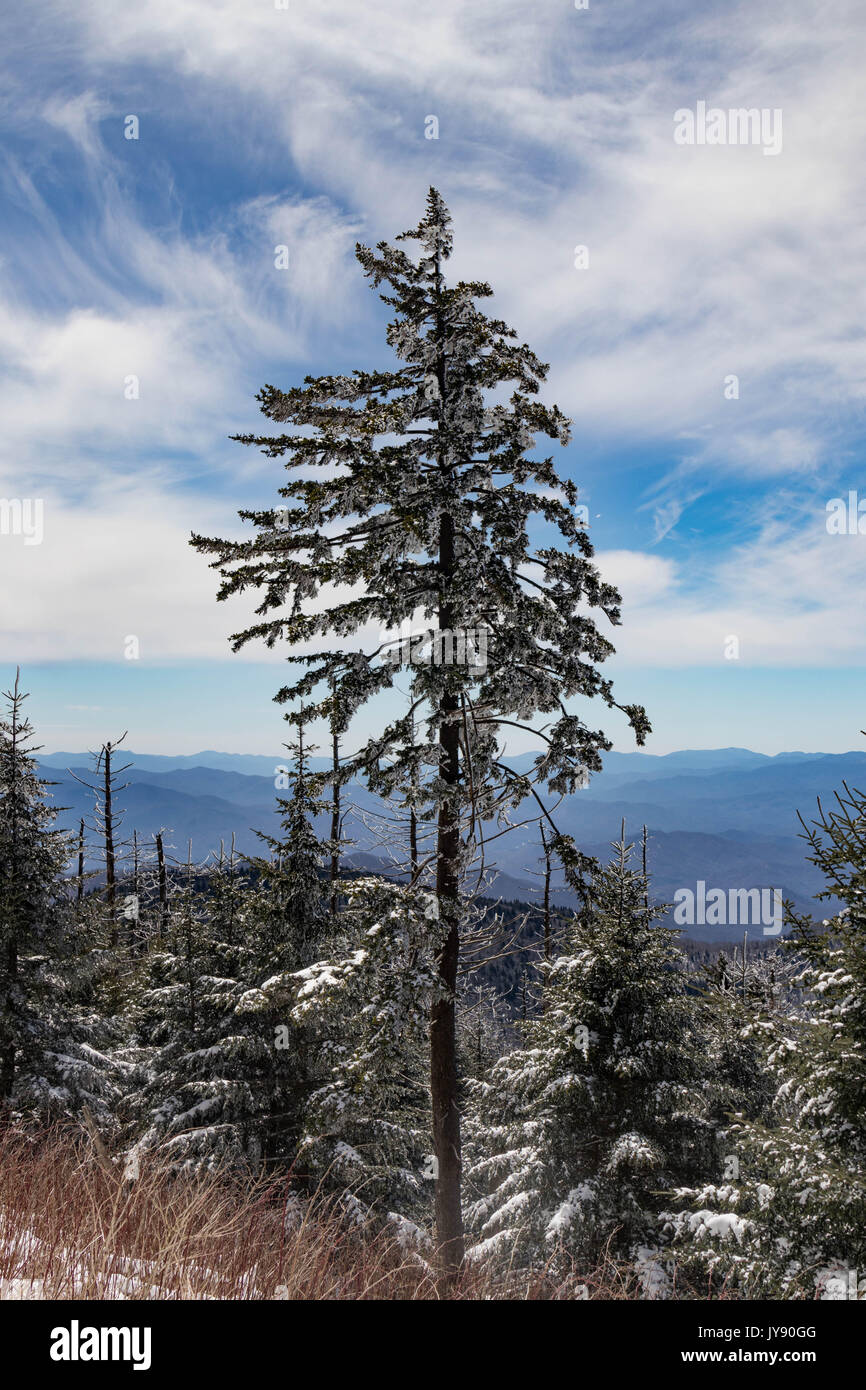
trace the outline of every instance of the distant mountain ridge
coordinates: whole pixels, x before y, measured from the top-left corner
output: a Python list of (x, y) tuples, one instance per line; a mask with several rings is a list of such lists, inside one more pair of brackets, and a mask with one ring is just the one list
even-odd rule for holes
[[(833, 756), (846, 758), (853, 754), (828, 755), (823, 753), (790, 752), (768, 755), (741, 748), (679, 750), (661, 756), (637, 751), (624, 753), (612, 751), (604, 755), (604, 779), (628, 774), (629, 778), (669, 776), (677, 770), (698, 773), (711, 769), (756, 767), (788, 761), (805, 761)], [(124, 761), (132, 759), (140, 770), (163, 772), (203, 767), (246, 775), (272, 776), (276, 766), (285, 764), (290, 755), (285, 749), (271, 756), (227, 753), (209, 750), (187, 755), (165, 755), (126, 753)], [(51, 767), (86, 766), (91, 755), (87, 752), (58, 752), (41, 754), (40, 761)], [(529, 767), (536, 756), (535, 752), (511, 756), (510, 761), (519, 767)], [(331, 764), (327, 758), (311, 758), (311, 765), (324, 769)]]
[[(650, 831), (650, 865), (655, 899), (670, 902), (677, 890), (703, 881), (709, 888), (778, 888), (801, 909), (827, 916), (833, 907), (811, 902), (822, 883), (806, 859), (796, 811), (811, 819), (819, 796), (826, 800), (843, 782), (866, 784), (866, 753), (785, 753), (771, 756), (733, 748), (683, 751), (670, 754), (609, 753), (586, 789), (551, 805), (558, 825), (586, 852), (605, 859), (624, 819), (628, 838), (637, 838), (644, 823)], [(234, 837), (241, 854), (262, 852), (256, 830), (272, 834), (278, 825), (275, 777), (290, 757), (205, 752), (177, 757), (126, 752), (128, 786), (119, 799), (125, 810), (124, 834), (136, 830), (143, 841), (165, 828), (178, 856), (185, 857), (188, 840), (198, 860)], [(502, 870), (491, 890), (505, 897), (538, 900), (539, 848), (535, 829), (523, 827), (499, 843)], [(50, 794), (63, 811), (59, 823), (72, 830), (89, 811), (93, 799), (67, 769), (87, 777), (89, 754), (58, 752), (39, 756), (45, 775), (57, 783)], [(381, 805), (363, 785), (349, 784), (343, 795), (350, 812), (345, 831), (359, 857), (377, 854), (376, 838), (365, 822)], [(741, 934), (740, 928), (693, 928), (687, 933), (697, 939), (730, 940)], [(537, 754), (525, 753), (510, 759), (520, 769), (529, 769)], [(565, 905), (572, 897), (561, 885), (554, 887), (554, 899)], [(328, 816), (322, 815), (316, 828), (324, 837), (328, 832)], [(330, 766), (325, 758), (311, 760), (318, 769)]]

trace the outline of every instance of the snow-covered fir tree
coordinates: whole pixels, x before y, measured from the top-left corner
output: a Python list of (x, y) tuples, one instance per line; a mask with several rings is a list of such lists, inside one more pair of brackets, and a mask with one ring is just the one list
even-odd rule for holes
[(33, 1005), (39, 977), (28, 958), (46, 947), (64, 928), (62, 873), (70, 848), (55, 830), (56, 809), (47, 802), (47, 788), (38, 775), (32, 727), (21, 709), (26, 696), (20, 689), (20, 672), (16, 671), (14, 688), (4, 693), (8, 716), (0, 722), (0, 1102), (9, 1103), (23, 1057), (32, 1053), (33, 1033), (37, 1018)]
[(330, 857), (330, 843), (318, 838), (314, 819), (325, 809), (319, 794), (320, 782), (309, 770), (309, 757), (312, 751), (304, 742), (304, 715), (302, 711), (297, 721), (298, 737), (285, 746), (293, 755), (293, 767), (282, 768), (279, 775), (291, 795), (276, 797), (281, 816), (280, 835), (257, 833), (270, 852), (267, 857), (251, 857), (250, 862), (260, 879), (258, 932), (263, 966), (267, 967), (269, 951), (271, 973), (299, 968), (320, 954), (331, 926), (328, 889), (325, 880), (325, 866)]
[(827, 886), (819, 896), (843, 903), (835, 917), (819, 922), (791, 911), (792, 936), (785, 944), (801, 967), (792, 982), (797, 992), (792, 1000), (777, 985), (764, 990), (763, 1005), (751, 1028), (760, 1039), (772, 1103), (756, 1117), (744, 1108), (733, 1115), (726, 1140), (734, 1162), (730, 1178), (678, 1194), (684, 1205), (670, 1215), (668, 1228), (682, 1260), (747, 1297), (825, 1297), (831, 1280), (866, 1297), (866, 980), (866, 797), (846, 787), (835, 808), (806, 828), (813, 863), (823, 872)]
[(173, 897), (163, 940), (152, 948), (147, 963), (147, 979), (133, 1014), (138, 1059), (125, 1109), (128, 1159), (132, 1167), (142, 1152), (156, 1152), (176, 1169), (191, 1172), (228, 1165), (258, 1167), (264, 1153), (272, 1056), (264, 1038), (237, 1016), (237, 1007), (256, 972), (256, 953), (244, 938), (248, 911), (240, 897), (247, 879), (233, 858), (221, 854), (215, 866), (194, 866), (190, 854), (182, 870), (182, 887)]
[(256, 954), (256, 973), (250, 984), (253, 988), (240, 1005), (245, 1027), (255, 1029), (269, 1054), (267, 1154), (270, 1162), (292, 1160), (302, 1139), (303, 1115), (311, 1092), (320, 1084), (324, 1071), (313, 1026), (301, 1026), (282, 1006), (255, 991), (264, 981), (302, 970), (332, 948), (335, 923), (330, 909), (334, 890), (327, 874), (332, 844), (318, 837), (314, 820), (326, 809), (320, 795), (321, 783), (311, 772), (309, 758), (313, 749), (305, 744), (306, 715), (303, 710), (295, 718), (297, 737), (285, 746), (293, 755), (292, 766), (281, 773), (290, 795), (276, 798), (281, 812), (281, 833), (277, 836), (259, 835), (270, 851), (269, 858), (251, 858), (251, 866), (259, 875), (252, 922)]
[(292, 795), (276, 799), (282, 815), (279, 836), (261, 835), (271, 854), (239, 864), (235, 852), (222, 849), (214, 864), (198, 868), (188, 861), (181, 874), (183, 889), (171, 896), (163, 943), (148, 956), (149, 978), (136, 1014), (136, 1039), (143, 1051), (136, 1071), (141, 1088), (129, 1098), (127, 1128), (133, 1150), (155, 1149), (184, 1169), (294, 1160), (302, 1133), (302, 1115), (310, 1093), (322, 1079), (322, 1062), (307, 1030), (258, 989), (267, 978), (300, 969), (325, 948), (331, 924), (323, 872), (325, 848), (316, 835), (312, 817), (321, 809), (309, 771), (301, 724), (295, 744), (295, 769), (283, 773)]
[(33, 728), (22, 709), (27, 696), (21, 691), (18, 671), (13, 689), (5, 693), (7, 717), (0, 721), (0, 1106), (44, 1120), (73, 1117), (87, 1106), (98, 1121), (110, 1126), (124, 1069), (108, 1057), (105, 1048), (118, 1038), (94, 1006), (92, 984), (99, 974), (85, 924), (93, 920), (83, 911), (76, 914), (64, 872), (72, 851), (71, 839), (56, 827), (57, 808), (50, 801), (50, 786), (39, 774)]
[[(592, 609), (619, 623), (619, 594), (598, 576), (573, 483), (559, 478), (550, 457), (532, 458), (537, 434), (567, 444), (570, 424), (556, 406), (546, 407), (536, 399), (547, 368), (504, 322), (484, 314), (479, 303), (493, 292), (480, 280), (447, 285), (443, 269), (452, 249), (451, 218), (440, 194), (431, 188), (420, 224), (398, 239), (419, 245), (418, 260), (388, 243), (356, 249), (362, 269), (394, 315), (386, 336), (400, 363), (395, 369), (320, 376), (285, 392), (269, 384), (258, 395), (267, 418), (293, 427), (287, 434), (240, 437), (275, 458), (285, 457), (290, 478), (279, 491), (288, 504), (240, 514), (257, 529), (251, 540), (192, 539), (223, 575), (219, 598), (259, 589), (258, 621), (232, 638), (235, 650), (250, 641), (287, 642), (306, 671), (275, 698), (285, 702), (320, 696), (312, 711), (327, 719), (335, 698), (348, 717), (405, 673), (411, 705), (358, 750), (352, 768), (385, 796), (428, 784), (431, 819), (436, 823), (435, 886), (443, 935), (439, 958), (441, 988), (432, 1007), (430, 1034), (438, 1241), (447, 1270), (454, 1271), (462, 1256), (461, 1155), (455, 1008), (461, 925), (460, 877), (480, 823), (532, 795), (534, 782), (567, 794), (595, 769), (609, 740), (567, 707), (574, 696), (595, 697), (624, 711), (640, 743), (649, 727), (642, 707), (619, 704), (597, 667), (614, 649), (593, 622)], [(501, 735), (512, 725), (531, 726), (543, 715), (542, 752), (530, 774), (513, 772), (500, 756)], [(421, 630), (432, 649), (430, 662), (412, 661), (401, 674), (402, 635)], [(383, 634), (368, 651), (345, 640), (374, 623)], [(328, 649), (315, 651), (330, 636), (340, 639)]]
[(544, 1010), (525, 1025), (523, 1045), (505, 1055), (472, 1090), (471, 1145), (472, 1227), (476, 1237), (475, 1255), (553, 1267), (592, 1269), (605, 1250), (627, 1258), (654, 1244), (662, 1191), (677, 1185), (706, 1159), (715, 1139), (704, 1099), (702, 1049), (672, 930), (654, 924), (663, 910), (649, 905), (646, 875), (630, 866), (630, 847), (623, 840), (608, 865), (593, 875), (588, 906), (573, 919), (560, 956), (544, 967)]
[(311, 1185), (342, 1194), (348, 1202), (413, 1221), (429, 1221), (433, 1173), (426, 1037), (431, 1000), (439, 986), (436, 964), (436, 896), (428, 891), (374, 877), (343, 881), (338, 951), (298, 972), (276, 976), (264, 983), (259, 994), (267, 1008), (281, 1007), (292, 1026), (313, 1037), (321, 1082), (310, 1093), (305, 1106), (296, 1169)]
[(482, 1080), (489, 1072), (491, 1067), (510, 1049), (514, 1039), (513, 1023), (507, 1004), (494, 986), (478, 983), (470, 977), (461, 992), (461, 1006), (458, 1016), (458, 1041), (459, 1071), (464, 1087), (469, 1080)]

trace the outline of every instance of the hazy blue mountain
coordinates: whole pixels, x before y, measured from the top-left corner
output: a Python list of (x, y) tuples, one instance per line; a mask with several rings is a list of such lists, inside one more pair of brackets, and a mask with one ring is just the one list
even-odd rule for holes
[[(637, 839), (644, 823), (651, 829), (650, 864), (657, 899), (671, 901), (676, 890), (703, 881), (708, 888), (778, 888), (803, 911), (821, 884), (805, 858), (796, 811), (810, 819), (819, 795), (826, 802), (842, 783), (866, 785), (866, 753), (854, 752), (838, 755), (787, 753), (772, 757), (734, 748), (714, 750), (687, 750), (663, 756), (635, 752), (607, 754), (604, 772), (556, 808), (555, 819), (589, 853), (605, 859), (624, 819), (628, 836)], [(185, 858), (189, 840), (198, 861), (235, 835), (238, 850), (246, 855), (262, 848), (254, 830), (273, 832), (277, 825), (275, 771), (287, 758), (207, 752), (181, 757), (127, 754), (129, 787), (118, 798), (125, 811), (123, 835), (128, 838), (134, 829), (145, 843), (161, 828), (178, 858)], [(535, 828), (521, 828), (498, 844), (503, 869), (492, 890), (504, 898), (538, 899), (538, 846)], [(52, 792), (63, 825), (72, 829), (91, 809), (92, 797), (66, 769), (88, 778), (88, 754), (61, 752), (40, 757), (46, 773), (57, 783)], [(350, 809), (345, 829), (357, 856), (378, 858), (375, 834)], [(344, 792), (344, 805), (373, 813), (379, 804), (364, 787), (352, 784)], [(697, 939), (733, 939), (741, 930), (694, 926), (688, 933)], [(523, 754), (511, 760), (523, 768), (532, 765), (535, 754)], [(558, 902), (570, 902), (568, 891), (557, 885), (553, 895)], [(321, 815), (317, 828), (323, 836), (328, 832), (328, 815)]]
[[(121, 749), (124, 762), (133, 761), (137, 770), (157, 773), (207, 768), (247, 775), (257, 775), (273, 779), (277, 766), (286, 764), (289, 755), (285, 749), (275, 751), (274, 756), (260, 755), (229, 754), (206, 750), (196, 754), (175, 756), (134, 753)], [(40, 754), (40, 761), (47, 766), (62, 768), (71, 767), (86, 767), (90, 765), (90, 754), (86, 752), (61, 752)], [(314, 757), (309, 760), (314, 767), (329, 767), (328, 759)]]
[(800, 829), (797, 810), (808, 820), (815, 812), (817, 798), (827, 799), (845, 781), (854, 786), (866, 784), (866, 753), (856, 752), (835, 755), (816, 755), (803, 759), (773, 759), (756, 768), (706, 771), (700, 774), (634, 779), (612, 785), (601, 777), (568, 803), (565, 813), (571, 833), (585, 834), (601, 823), (607, 836), (624, 815), (630, 822), (636, 817), (657, 830), (697, 830), (710, 834), (741, 832), (765, 836), (796, 835)]
[[(604, 772), (595, 780), (608, 782), (612, 779), (623, 777), (627, 780), (669, 777), (683, 773), (701, 774), (713, 770), (751, 769), (790, 761), (810, 760), (827, 756), (820, 753), (793, 752), (770, 756), (739, 748), (682, 750), (665, 755), (655, 755), (637, 751), (624, 753), (612, 751), (604, 755)], [(189, 755), (158, 755), (127, 752), (123, 761), (133, 760), (137, 770), (159, 773), (204, 768), (273, 778), (275, 766), (285, 764), (288, 754), (284, 748), (269, 755), (231, 754), (208, 750)], [(87, 766), (91, 756), (86, 752), (60, 752), (41, 754), (40, 761), (51, 767)], [(533, 764), (536, 753), (512, 755), (509, 760), (516, 768), (525, 769)], [(328, 767), (329, 759), (313, 757), (310, 762), (317, 768)]]

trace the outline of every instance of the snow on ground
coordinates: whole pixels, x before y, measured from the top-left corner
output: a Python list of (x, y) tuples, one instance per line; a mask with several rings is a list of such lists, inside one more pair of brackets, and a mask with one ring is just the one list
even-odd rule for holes
[[(10, 1276), (0, 1277), (0, 1301), (23, 1300), (49, 1300), (57, 1298), (99, 1298), (109, 1300), (216, 1300), (218, 1296), (200, 1293), (201, 1287), (214, 1278), (213, 1272), (195, 1262), (169, 1272), (154, 1261), (145, 1261), (100, 1248), (91, 1260), (86, 1254), (47, 1244), (29, 1228), (15, 1228), (0, 1214), (0, 1267), (14, 1271)], [(264, 1297), (255, 1285), (254, 1268), (240, 1279), (232, 1294), (233, 1298)], [(24, 1277), (23, 1270), (40, 1270), (40, 1277)]]

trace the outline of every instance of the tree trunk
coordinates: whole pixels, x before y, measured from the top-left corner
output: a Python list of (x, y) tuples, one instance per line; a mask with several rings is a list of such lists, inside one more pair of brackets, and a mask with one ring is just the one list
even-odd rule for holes
[[(411, 881), (413, 885), (417, 882), (420, 865), (418, 842), (418, 822), (415, 801), (415, 795), (416, 789), (414, 775), (410, 792), (409, 844), (410, 848), (410, 865)], [(411, 737), (413, 745), (415, 740), (415, 726), (414, 717), (410, 709), (410, 721)]]
[(235, 831), (232, 832), (228, 874), (229, 884), (229, 899), (228, 944), (234, 947), (235, 909), (234, 882), (235, 878)]
[(137, 830), (133, 829), (133, 845), (132, 914), (129, 918), (132, 924), (129, 931), (133, 951), (140, 955), (144, 949), (144, 939), (140, 929), (140, 875)]
[[(438, 816), (436, 892), (444, 938), (438, 962), (441, 994), (432, 1007), (430, 1028), (431, 1086), (434, 1148), (438, 1166), (435, 1203), (436, 1235), (442, 1272), (449, 1280), (460, 1270), (465, 1252), (461, 1202), (461, 1144), (455, 1022), (455, 999), (459, 949), (459, 875), (460, 821), (457, 794), (460, 773), (459, 732), (455, 716), (460, 708), (456, 696), (444, 693), (440, 706), (440, 777), (453, 796), (441, 801)], [(446, 583), (454, 568), (454, 533), (452, 519), (446, 513), (440, 522), (440, 566)], [(452, 616), (447, 603), (440, 608), (439, 630), (453, 630)]]
[(112, 804), (111, 761), (111, 743), (104, 746), (104, 828), (106, 875), (106, 894), (111, 924), (110, 945), (115, 948), (118, 943), (118, 931), (116, 913), (115, 856)]
[(332, 765), (334, 777), (332, 787), (333, 801), (330, 834), (331, 842), (330, 865), (330, 911), (332, 926), (336, 921), (338, 892), (337, 887), (339, 876), (339, 849), (341, 802), (340, 798), (341, 788), (339, 780), (339, 737), (335, 721), (332, 727)]
[(544, 956), (546, 963), (550, 962), (552, 955), (552, 932), (550, 895), (552, 870), (551, 853), (542, 825), (541, 834), (545, 860), (543, 903), (544, 945)]
[(83, 898), (84, 880), (85, 846), (85, 820), (81, 818), (79, 827), (78, 850), (77, 898), (77, 904), (80, 911)]
[[(0, 1059), (0, 1101), (4, 1101), (11, 1096), (15, 1080), (16, 1046), (14, 1039), (10, 1038), (3, 1050)], [(7, 1010), (9, 1019), (13, 1017), (15, 987), (17, 983), (18, 969), (18, 954), (17, 939), (13, 928), (8, 939), (6, 967), (8, 986)]]
[[(19, 840), (15, 788), (19, 770), (18, 752), (19, 730), (19, 680), (20, 670), (16, 669), (11, 722), (12, 783), (10, 789), (12, 796), (13, 817), (11, 822), (10, 853), (13, 875), (19, 870), (18, 844)], [(18, 972), (18, 924), (17, 917), (20, 906), (13, 898), (8, 929), (9, 934), (6, 946), (6, 964), (7, 985), (6, 1014), (11, 1030), (14, 1026)], [(0, 1056), (0, 1101), (5, 1101), (11, 1096), (15, 1080), (16, 1058), (16, 1043), (13, 1035), (8, 1038)]]
[(193, 883), (191, 849), (191, 840), (188, 840), (188, 856), (186, 866), (186, 881), (184, 919), (185, 933), (185, 954), (187, 970), (187, 979), (191, 1030), (195, 1033), (197, 1025), (196, 992), (193, 952)]
[(410, 852), (411, 880), (413, 884), (417, 881), (419, 869), (418, 840), (418, 832), (417, 815), (413, 804), (410, 810), (410, 822), (409, 826)]
[[(435, 1200), (435, 1223), (440, 1271), (448, 1283), (456, 1277), (465, 1258), (461, 1195), (462, 1164), (456, 1038), (456, 987), (459, 953), (459, 886), (460, 808), (459, 804), (460, 752), (457, 718), (460, 702), (448, 687), (447, 676), (439, 708), (439, 775), (446, 789), (438, 810), (436, 893), (443, 938), (438, 963), (440, 990), (431, 1010), (430, 1033), (431, 1091), (434, 1150), (437, 1161)], [(451, 588), (457, 565), (454, 520), (446, 508), (440, 515), (438, 542), (439, 593), (438, 624), (440, 633), (453, 634), (455, 624)], [(443, 283), (438, 249), (435, 260), (435, 317), (438, 348), (436, 370), (439, 392), (437, 461), (445, 484), (451, 462), (447, 445), (442, 447), (446, 426), (445, 400), (448, 389), (444, 323), (441, 311)]]
[(166, 866), (162, 836), (159, 832), (156, 837), (156, 842), (158, 869), (159, 913), (158, 939), (161, 944), (167, 932), (168, 922), (168, 900)]

